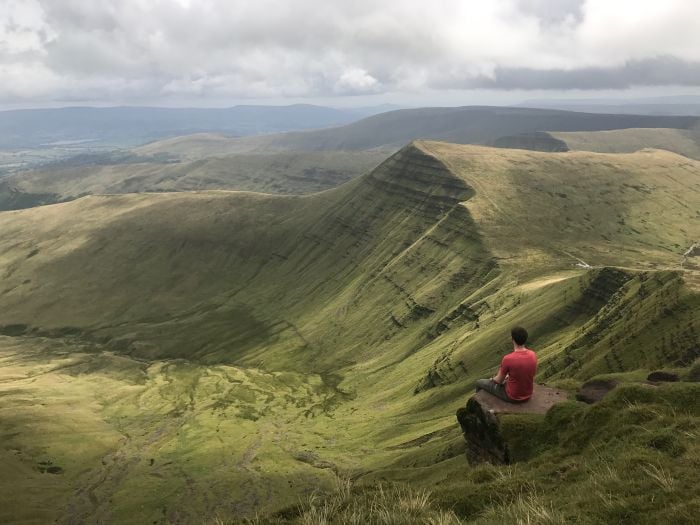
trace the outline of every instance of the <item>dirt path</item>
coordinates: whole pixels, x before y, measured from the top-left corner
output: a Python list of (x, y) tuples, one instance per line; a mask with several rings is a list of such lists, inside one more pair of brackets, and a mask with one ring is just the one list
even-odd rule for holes
[(578, 261), (577, 267), (578, 266), (585, 269), (592, 269), (593, 267), (582, 259), (566, 251), (562, 250), (562, 253)]
[(700, 248), (700, 243), (695, 242), (691, 245), (686, 252), (683, 253), (682, 259), (680, 267), (683, 269), (689, 257), (693, 256), (694, 252), (696, 248)]

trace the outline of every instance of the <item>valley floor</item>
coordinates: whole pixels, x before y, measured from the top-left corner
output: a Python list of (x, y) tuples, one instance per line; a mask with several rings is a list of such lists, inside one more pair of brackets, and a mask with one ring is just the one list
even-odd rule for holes
[(80, 351), (49, 340), (29, 343), (4, 337), (0, 341), (0, 454), (3, 467), (0, 476), (0, 522), (122, 523), (195, 522), (202, 516), (250, 516), (294, 504), (300, 496), (331, 483), (336, 466), (323, 459), (338, 437), (327, 412), (339, 395), (318, 377), (289, 373), (272, 373), (226, 366), (200, 366), (181, 361), (144, 362), (108, 353)]

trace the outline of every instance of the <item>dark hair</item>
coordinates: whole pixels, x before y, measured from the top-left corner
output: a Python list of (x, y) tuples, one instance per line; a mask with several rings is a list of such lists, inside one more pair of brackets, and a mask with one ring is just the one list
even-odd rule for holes
[(518, 345), (524, 345), (528, 337), (528, 332), (522, 327), (518, 326), (511, 329), (511, 335), (514, 342)]

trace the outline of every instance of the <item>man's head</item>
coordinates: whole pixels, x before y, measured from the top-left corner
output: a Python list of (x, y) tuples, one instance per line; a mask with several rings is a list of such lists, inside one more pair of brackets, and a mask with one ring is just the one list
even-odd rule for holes
[(511, 333), (512, 339), (514, 343), (518, 346), (524, 345), (528, 337), (528, 332), (522, 327), (519, 326), (512, 328)]

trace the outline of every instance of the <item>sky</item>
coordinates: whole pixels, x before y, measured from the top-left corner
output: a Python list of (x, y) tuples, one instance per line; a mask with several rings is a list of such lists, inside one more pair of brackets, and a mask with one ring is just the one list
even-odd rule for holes
[(700, 95), (700, 1), (694, 0), (121, 0), (0, 0), (0, 108), (75, 105), (223, 106), (244, 103), (252, 104), (317, 103), (342, 107), (390, 103), (408, 105), (506, 104), (535, 98), (623, 98), (681, 94)]

